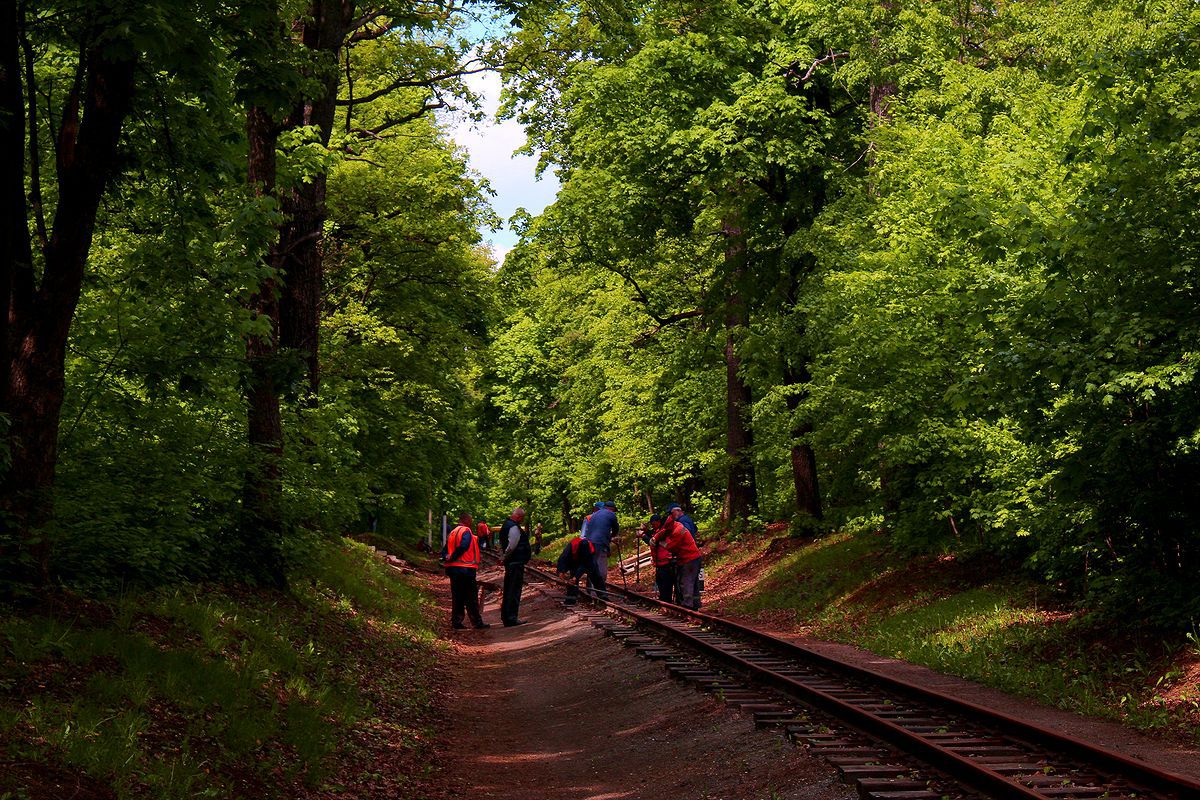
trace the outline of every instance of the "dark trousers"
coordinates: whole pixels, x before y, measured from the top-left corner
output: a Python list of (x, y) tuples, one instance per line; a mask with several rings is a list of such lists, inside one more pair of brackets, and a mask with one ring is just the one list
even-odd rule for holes
[(676, 591), (679, 605), (689, 609), (698, 610), (699, 606), (699, 594), (698, 589), (699, 575), (702, 558), (697, 558), (693, 560), (676, 566)]
[(674, 564), (669, 564), (662, 566), (656, 566), (655, 571), (655, 584), (657, 588), (659, 600), (671, 603), (675, 602), (676, 568)]
[(476, 570), (462, 567), (450, 567), (446, 569), (450, 582), (452, 601), (452, 611), (451, 620), (453, 625), (462, 625), (464, 618), (464, 613), (470, 616), (473, 623), (478, 626), (483, 624), (478, 604), (478, 589), (476, 579)]
[(520, 562), (515, 564), (506, 564), (503, 587), (503, 595), (500, 613), (503, 622), (510, 623), (518, 619), (520, 602), (524, 581), (525, 564)]

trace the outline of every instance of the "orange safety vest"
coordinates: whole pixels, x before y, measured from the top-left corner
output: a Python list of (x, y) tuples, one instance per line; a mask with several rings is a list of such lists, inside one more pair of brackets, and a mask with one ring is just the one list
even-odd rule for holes
[[(463, 554), (458, 560), (445, 562), (445, 567), (464, 567), (474, 569), (478, 569), (480, 565), (480, 553), (478, 537), (472, 537), (471, 542)], [(450, 532), (447, 542), (447, 555), (453, 554), (458, 548), (464, 533), (471, 534), (469, 526), (459, 525)]]
[(483, 537), (488, 537), (490, 534), (490, 529), (486, 522), (482, 521), (478, 523), (476, 530), (476, 535)]

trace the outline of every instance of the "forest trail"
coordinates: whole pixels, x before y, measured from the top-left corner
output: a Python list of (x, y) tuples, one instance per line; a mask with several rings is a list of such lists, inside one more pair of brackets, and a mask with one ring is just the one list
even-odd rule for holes
[[(483, 618), (494, 626), (487, 630), (445, 631), (455, 647), (442, 690), (446, 723), (438, 747), (444, 768), (444, 795), (499, 800), (557, 799), (612, 800), (619, 798), (805, 798), (809, 800), (833, 800), (853, 797), (852, 789), (838, 782), (836, 770), (793, 747), (780, 735), (756, 729), (750, 717), (734, 713), (713, 698), (671, 681), (659, 664), (639, 659), (629, 650), (563, 611), (554, 601), (527, 587), (521, 613), (527, 625), (506, 629), (499, 624), (495, 593), (489, 591)], [(442, 581), (437, 592), (444, 611), (450, 598)], [(481, 571), (481, 580), (496, 580), (498, 570)]]

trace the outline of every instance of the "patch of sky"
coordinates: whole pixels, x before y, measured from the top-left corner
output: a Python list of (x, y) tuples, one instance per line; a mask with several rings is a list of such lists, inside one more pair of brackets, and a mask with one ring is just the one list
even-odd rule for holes
[[(537, 157), (514, 153), (527, 142), (524, 130), (516, 120), (499, 120), (497, 116), (502, 86), (501, 76), (493, 70), (466, 76), (467, 86), (480, 97), (481, 118), (474, 120), (462, 110), (444, 114), (443, 122), (453, 139), (468, 155), (471, 168), (487, 180), (494, 194), (490, 204), (504, 222), (499, 229), (480, 231), (498, 262), (502, 261), (519, 239), (508, 222), (520, 208), (535, 216), (554, 200), (560, 185), (552, 172), (548, 171), (539, 178), (536, 174)], [(464, 25), (462, 35), (480, 46), (503, 35), (508, 24), (504, 18), (474, 18)]]

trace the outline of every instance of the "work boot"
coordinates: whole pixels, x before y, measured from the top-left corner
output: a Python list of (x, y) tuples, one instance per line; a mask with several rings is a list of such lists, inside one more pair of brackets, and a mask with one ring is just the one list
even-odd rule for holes
[(474, 623), (473, 626), (476, 629), (486, 629), (491, 627), (490, 623), (481, 622)]
[(509, 627), (521, 625), (526, 624), (526, 620), (516, 619), (504, 622), (505, 627)]
[(459, 622), (455, 622), (451, 624), (453, 629), (464, 629), (467, 627), (463, 623)]

